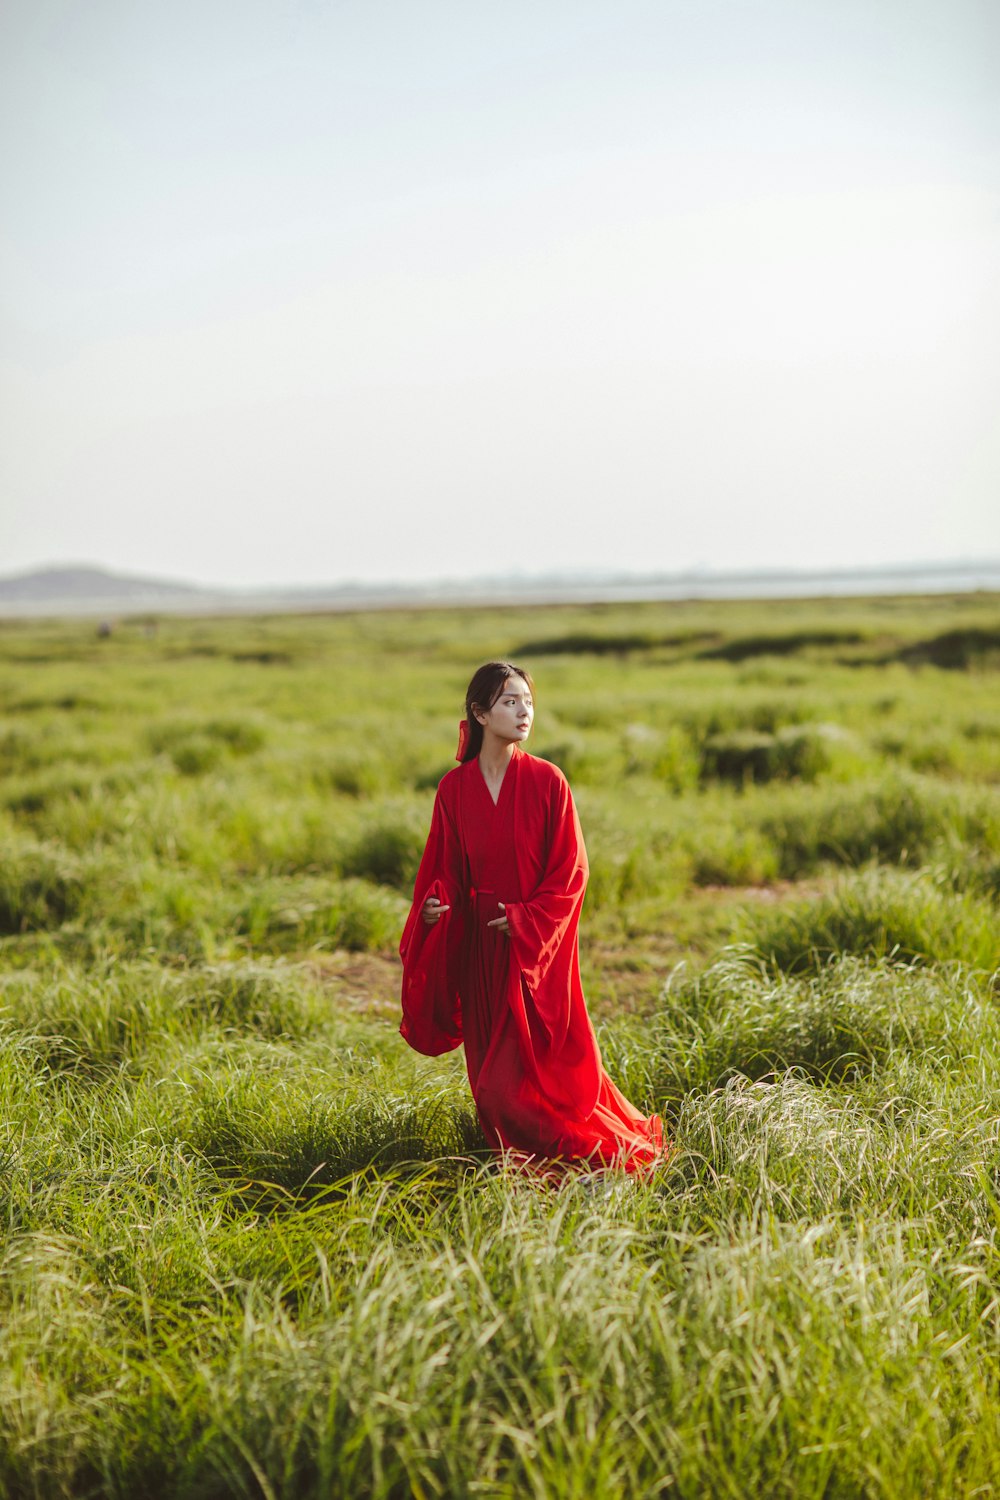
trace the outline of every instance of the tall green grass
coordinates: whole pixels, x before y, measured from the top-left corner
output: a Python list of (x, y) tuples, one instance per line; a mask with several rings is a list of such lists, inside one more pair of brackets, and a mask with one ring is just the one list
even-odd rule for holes
[[(118, 1281), (115, 1253), (62, 1235), (23, 1235), (11, 1243), (0, 1277), (4, 1302), (3, 1479), (10, 1490), (54, 1494), (378, 1495), (471, 1493), (582, 1496), (596, 1484), (609, 1493), (887, 1494), (988, 1492), (997, 1478), (992, 1347), (997, 1335), (991, 1242), (932, 1241), (931, 1227), (876, 1214), (849, 1230), (833, 1216), (790, 1222), (759, 1209), (706, 1224), (680, 1165), (661, 1189), (622, 1183), (595, 1202), (586, 1185), (573, 1182), (557, 1194), (513, 1186), (479, 1168), (446, 1185), (431, 1168), (415, 1179), (345, 1180), (342, 1195), (233, 1230), (225, 1215), (196, 1213), (197, 1179), (181, 1167), (175, 1182), (174, 1264), (163, 1273), (167, 1226), (150, 1203), (144, 1217), (161, 1253), (138, 1282)], [(38, 1351), (31, 1371), (17, 1356), (27, 1346)]]
[[(107, 640), (79, 622), (0, 623), (0, 1495), (165, 1500), (622, 1496), (967, 1497), (1000, 1490), (1000, 1013), (997, 1009), (1000, 781), (994, 660), (995, 599), (704, 603), (230, 620), (122, 621)], [(520, 646), (539, 682), (536, 744), (573, 779), (593, 868), (580, 936), (606, 1069), (638, 1107), (664, 1115), (673, 1151), (647, 1181), (616, 1173), (535, 1177), (490, 1156), (476, 1118), (461, 1051), (425, 1060), (404, 1047), (386, 995), (414, 871), (472, 666)]]

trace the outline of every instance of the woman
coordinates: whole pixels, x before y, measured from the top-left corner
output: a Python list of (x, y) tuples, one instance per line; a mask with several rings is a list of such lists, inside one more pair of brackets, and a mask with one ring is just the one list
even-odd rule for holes
[(522, 751), (534, 718), (530, 674), (509, 662), (493, 661), (478, 669), (469, 686), (457, 758), (463, 763), (442, 778), (400, 948), (403, 965), (401, 1034), (416, 1051), (435, 1056), (464, 1043), (469, 1080), (482, 1127), (491, 1147), (515, 1157), (622, 1165), (633, 1171), (648, 1167), (664, 1154), (662, 1121), (639, 1113), (607, 1077), (586, 1007), (579, 973), (578, 926), (588, 872), (583, 838), (568, 783), (559, 768)]

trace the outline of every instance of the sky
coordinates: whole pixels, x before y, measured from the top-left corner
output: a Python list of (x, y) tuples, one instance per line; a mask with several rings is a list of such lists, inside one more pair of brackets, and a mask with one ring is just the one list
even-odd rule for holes
[(1000, 558), (1000, 7), (992, 0), (104, 0), (4, 0), (0, 35), (0, 572), (78, 561), (207, 584), (246, 585), (471, 579), (490, 575), (867, 566)]

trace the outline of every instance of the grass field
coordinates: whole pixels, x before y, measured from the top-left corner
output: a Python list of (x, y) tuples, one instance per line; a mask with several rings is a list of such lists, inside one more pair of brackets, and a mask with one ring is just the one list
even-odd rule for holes
[[(0, 623), (0, 1072), (3, 1211), (0, 1256), (0, 1496), (304, 1500), (334, 1497), (971, 1496), (1000, 1490), (1000, 600), (974, 596), (671, 604), (257, 618), (124, 620), (104, 639), (90, 622)], [(491, 655), (521, 660), (537, 678), (536, 752), (559, 762), (573, 782), (593, 868), (581, 932), (585, 986), (608, 1070), (638, 1106), (664, 1114), (676, 1150), (648, 1183), (614, 1173), (545, 1186), (505, 1176), (485, 1153), (460, 1054), (424, 1060), (398, 1038), (396, 945), (438, 778), (450, 766), (466, 680)]]

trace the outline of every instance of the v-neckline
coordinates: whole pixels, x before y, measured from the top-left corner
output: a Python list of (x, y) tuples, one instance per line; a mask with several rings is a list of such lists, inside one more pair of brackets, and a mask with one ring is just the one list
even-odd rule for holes
[(519, 753), (519, 748), (515, 745), (498, 787), (496, 798), (494, 798), (489, 784), (484, 773), (478, 757), (476, 757), (476, 765), (481, 782), (493, 806), (494, 811), (498, 810), (501, 797), (511, 775), (514, 765)]

